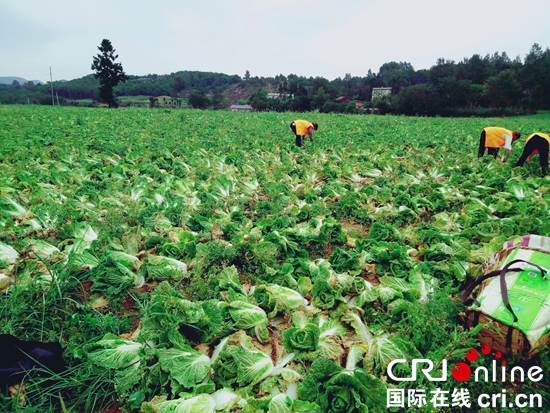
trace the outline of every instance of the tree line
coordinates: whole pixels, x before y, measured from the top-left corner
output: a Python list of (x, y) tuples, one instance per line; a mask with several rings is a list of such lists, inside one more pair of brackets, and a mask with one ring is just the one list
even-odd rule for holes
[[(195, 108), (225, 109), (232, 103), (250, 103), (255, 110), (340, 112), (353, 113), (360, 111), (427, 116), (489, 116), (531, 112), (550, 109), (550, 49), (534, 44), (523, 60), (518, 57), (511, 60), (505, 52), (484, 55), (476, 54), (459, 62), (441, 58), (429, 69), (415, 70), (411, 64), (406, 62), (389, 62), (382, 65), (377, 73), (370, 71), (364, 76), (354, 76), (350, 74), (331, 80), (321, 77), (305, 77), (292, 74), (272, 77), (254, 77), (247, 71), (243, 77), (218, 73), (191, 71), (181, 71), (165, 75), (127, 76), (127, 81), (113, 88), (115, 97), (143, 95), (152, 98), (163, 95), (182, 99)], [(29, 82), (22, 85), (0, 85), (0, 103), (7, 104), (51, 104), (51, 84), (35, 85)], [(99, 82), (93, 74), (72, 81), (54, 84), (57, 99), (62, 104), (70, 104), (83, 99), (99, 101)], [(372, 101), (372, 90), (379, 87), (392, 87), (392, 94)], [(343, 96), (348, 98), (342, 104), (337, 99)], [(156, 100), (150, 99), (153, 107)]]

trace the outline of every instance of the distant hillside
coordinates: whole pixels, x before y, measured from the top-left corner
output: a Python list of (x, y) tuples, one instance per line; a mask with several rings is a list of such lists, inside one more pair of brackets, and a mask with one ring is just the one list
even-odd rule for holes
[[(538, 110), (550, 110), (550, 47), (545, 50), (535, 43), (523, 62), (517, 59), (513, 61), (503, 52), (482, 56), (477, 54), (458, 63), (441, 58), (429, 69), (415, 70), (411, 63), (391, 61), (382, 65), (377, 74), (369, 70), (366, 76), (354, 76), (350, 74), (331, 80), (321, 77), (307, 77), (291, 74), (268, 77), (229, 75), (221, 73), (184, 70), (163, 75), (149, 74), (143, 76), (129, 75), (127, 81), (117, 85), (113, 92), (125, 105), (162, 106), (227, 109), (234, 103), (248, 103), (256, 110), (307, 112), (317, 110), (321, 113), (371, 113), (425, 116), (492, 117), (534, 113)], [(75, 105), (98, 106), (101, 101), (99, 97), (99, 82), (93, 73), (81, 78), (68, 81), (57, 80), (50, 84), (28, 84), (24, 78), (0, 77), (0, 104), (52, 104), (52, 93), (58, 105)], [(381, 89), (392, 93), (380, 95)], [(21, 85), (12, 86), (14, 79)]]
[[(22, 85), (30, 81), (20, 77), (0, 77), (0, 84), (12, 84), (15, 79), (18, 83)], [(31, 81), (35, 84), (43, 84), (45, 83), (39, 80), (33, 80)]]

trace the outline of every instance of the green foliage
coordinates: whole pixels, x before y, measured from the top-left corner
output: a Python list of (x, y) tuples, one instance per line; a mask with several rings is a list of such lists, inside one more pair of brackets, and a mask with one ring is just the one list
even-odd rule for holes
[(269, 104), (269, 100), (266, 89), (259, 88), (249, 97), (248, 102), (256, 111), (263, 111), (268, 109)]
[(208, 107), (210, 103), (210, 100), (203, 89), (194, 89), (190, 94), (188, 98), (188, 102), (193, 108), (198, 109), (204, 109)]

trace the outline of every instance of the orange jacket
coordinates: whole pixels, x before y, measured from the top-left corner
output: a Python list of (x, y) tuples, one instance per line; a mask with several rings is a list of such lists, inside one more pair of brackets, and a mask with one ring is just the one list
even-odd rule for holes
[(507, 134), (511, 137), (513, 137), (513, 132), (507, 129), (499, 127), (487, 127), (483, 129), (486, 133), (485, 148), (502, 148), (505, 144), (505, 139), (503, 135)]
[(307, 121), (303, 120), (295, 120), (294, 122), (296, 126), (296, 135), (304, 136), (309, 134), (309, 128), (310, 126), (313, 130), (313, 124)]
[(532, 134), (526, 139), (526, 143), (532, 138), (536, 135), (537, 135), (543, 138), (548, 141), (548, 142), (550, 146), (550, 135), (539, 132), (537, 132)]

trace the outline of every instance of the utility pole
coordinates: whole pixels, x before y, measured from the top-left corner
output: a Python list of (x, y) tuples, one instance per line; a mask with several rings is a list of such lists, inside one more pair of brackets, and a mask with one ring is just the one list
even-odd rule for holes
[(51, 65), (50, 68), (50, 80), (51, 90), (52, 102), (52, 106), (55, 106), (54, 94), (53, 87), (53, 83), (52, 76)]

